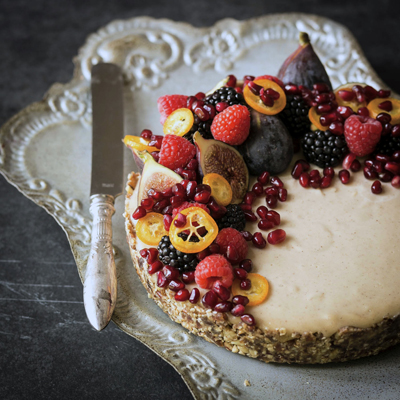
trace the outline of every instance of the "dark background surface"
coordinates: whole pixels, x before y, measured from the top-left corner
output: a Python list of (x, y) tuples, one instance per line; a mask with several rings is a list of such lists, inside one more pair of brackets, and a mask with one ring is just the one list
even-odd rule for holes
[[(178, 374), (165, 362), (143, 345), (118, 329), (113, 323), (100, 333), (91, 328), (86, 318), (82, 300), (82, 287), (66, 236), (52, 217), (21, 194), (0, 175), (0, 399), (101, 399), (105, 398), (192, 399), (191, 394)], [(68, 82), (72, 76), (73, 68), (72, 59), (89, 34), (115, 19), (125, 19), (145, 15), (188, 22), (196, 26), (208, 26), (225, 17), (244, 19), (277, 12), (304, 12), (318, 14), (335, 20), (350, 28), (379, 76), (396, 92), (400, 93), (400, 30), (398, 1), (330, 2), (283, 0), (276, 2), (262, 0), (258, 1), (150, 1), (146, 2), (122, 1), (113, 2), (86, 0), (58, 2), (47, 0), (0, 0), (0, 125), (4, 124), (12, 116), (30, 103), (40, 100), (53, 82)]]

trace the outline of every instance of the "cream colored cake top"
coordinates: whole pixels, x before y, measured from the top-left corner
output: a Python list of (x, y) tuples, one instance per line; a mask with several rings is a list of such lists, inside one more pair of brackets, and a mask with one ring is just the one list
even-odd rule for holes
[[(270, 284), (270, 292), (265, 302), (258, 306), (245, 308), (255, 317), (258, 327), (273, 330), (280, 329), (288, 334), (292, 332), (321, 332), (328, 337), (343, 326), (368, 327), (388, 316), (400, 314), (400, 191), (389, 184), (383, 184), (384, 190), (380, 195), (371, 194), (371, 182), (365, 179), (362, 172), (351, 175), (350, 183), (344, 186), (336, 176), (331, 187), (323, 190), (302, 188), (297, 180), (292, 179), (290, 169), (280, 176), (288, 191), (288, 200), (274, 209), (281, 214), (281, 228), (287, 232), (286, 240), (278, 245), (268, 245), (261, 251), (250, 244), (248, 257), (253, 261), (253, 271), (265, 276)], [(256, 223), (247, 224), (246, 229), (252, 232), (259, 230)], [(132, 196), (129, 208), (132, 213), (136, 207), (136, 196)], [(265, 205), (265, 200), (261, 196), (253, 206)], [(138, 241), (138, 248), (147, 247)]]

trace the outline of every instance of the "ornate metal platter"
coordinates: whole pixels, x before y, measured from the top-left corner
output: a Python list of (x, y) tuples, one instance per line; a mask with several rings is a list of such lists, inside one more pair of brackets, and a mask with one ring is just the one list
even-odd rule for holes
[[(90, 67), (100, 61), (117, 63), (123, 68), (125, 81), (125, 134), (136, 134), (145, 127), (161, 133), (156, 101), (160, 95), (178, 93), (190, 94), (209, 89), (229, 72), (237, 75), (275, 73), (282, 61), (295, 49), (299, 30), (308, 32), (316, 50), (325, 64), (334, 86), (347, 82), (362, 81), (380, 88), (385, 86), (372, 69), (351, 33), (341, 25), (320, 17), (301, 14), (279, 14), (245, 21), (223, 20), (209, 28), (195, 28), (186, 24), (144, 17), (123, 21), (114, 21), (89, 37), (75, 59), (74, 77), (67, 85), (54, 84), (42, 101), (28, 106), (4, 125), (0, 132), (0, 172), (26, 196), (45, 209), (54, 217), (68, 236), (81, 279), (83, 275), (90, 247), (91, 220), (89, 210), (91, 136)], [(400, 349), (396, 348), (378, 356), (340, 365), (308, 366), (269, 365), (228, 352), (190, 334), (180, 326), (174, 323), (149, 299), (132, 266), (126, 242), (122, 215), (124, 198), (116, 200), (116, 214), (114, 218), (114, 235), (118, 280), (118, 299), (113, 320), (125, 332), (141, 341), (176, 368), (183, 378), (196, 399), (285, 399), (317, 397), (321, 399), (345, 398), (362, 399), (369, 397), (395, 398), (400, 388), (398, 377)], [(124, 161), (125, 175), (135, 168), (131, 154), (126, 150)], [(251, 386), (243, 385), (247, 379)]]

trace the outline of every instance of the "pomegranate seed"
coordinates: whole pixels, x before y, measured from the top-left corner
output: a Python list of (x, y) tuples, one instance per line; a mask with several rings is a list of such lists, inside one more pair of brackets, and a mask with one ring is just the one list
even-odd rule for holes
[(216, 110), (214, 106), (209, 104), (206, 104), (202, 107), (208, 112), (209, 118), (209, 119), (213, 119), (214, 118), (216, 114)]
[(400, 162), (400, 150), (395, 152), (392, 155), (392, 160), (398, 162)]
[(174, 279), (169, 282), (169, 289), (176, 292), (185, 288), (185, 284), (179, 280), (178, 279)]
[(197, 185), (197, 182), (193, 181), (189, 181), (186, 187), (186, 194), (187, 198), (192, 200), (194, 198)]
[(356, 158), (352, 163), (350, 167), (350, 169), (352, 172), (356, 172), (360, 171), (361, 167), (361, 164)]
[(190, 298), (190, 294), (188, 290), (187, 289), (183, 289), (176, 292), (176, 293), (174, 297), (176, 301), (186, 301)]
[(315, 169), (311, 171), (310, 172), (309, 174), (311, 179), (320, 178), (320, 174), (319, 170)]
[(391, 118), (390, 114), (389, 114), (382, 112), (383, 113), (379, 113), (376, 117), (376, 121), (377, 120), (383, 124), (385, 124), (390, 123), (392, 118)]
[(227, 102), (220, 102), (216, 104), (216, 107), (215, 107), (218, 112), (221, 112), (226, 109), (229, 105)]
[(167, 265), (165, 265), (162, 270), (166, 278), (170, 280), (179, 278), (179, 271), (175, 268), (171, 266)]
[(217, 303), (218, 302), (218, 298), (215, 292), (211, 290), (212, 291), (209, 291), (204, 295), (202, 299), (202, 303), (206, 308), (210, 308), (213, 309)]
[(261, 219), (258, 224), (258, 228), (262, 230), (269, 230), (273, 228), (275, 226), (273, 222), (269, 220), (265, 219)]
[(273, 209), (276, 208), (278, 201), (278, 200), (277, 196), (267, 195), (266, 198), (266, 203), (269, 207)]
[(400, 137), (400, 124), (395, 124), (397, 125), (393, 125), (392, 130), (392, 136), (396, 137)]
[(379, 104), (378, 103), (378, 107), (383, 110), (388, 112), (392, 111), (393, 107), (392, 102), (388, 100), (383, 102)]
[(280, 94), (276, 91), (273, 89), (268, 89), (264, 92), (274, 100), (278, 100), (280, 98)]
[(248, 279), (243, 279), (245, 280), (241, 280), (240, 284), (240, 288), (243, 290), (250, 290), (251, 288), (251, 281)]
[(315, 99), (314, 99), (317, 104), (321, 104), (328, 103), (331, 99), (328, 93), (323, 93), (315, 96)]
[(296, 85), (292, 84), (286, 84), (284, 88), (285, 92), (288, 94), (299, 94), (299, 89)]
[(148, 145), (156, 147), (157, 149), (161, 149), (162, 143), (164, 137), (162, 136), (156, 135), (152, 135), (151, 140)]
[(191, 170), (197, 170), (198, 166), (198, 161), (196, 159), (192, 159), (192, 161), (191, 159), (187, 165), (186, 164), (186, 169)]
[(332, 177), (330, 176), (324, 176), (321, 181), (320, 186), (321, 190), (322, 189), (328, 188), (331, 184), (332, 180)]
[(268, 196), (278, 196), (279, 192), (277, 187), (273, 186), (275, 187), (267, 187), (265, 190), (265, 194)]
[(193, 97), (195, 97), (199, 100), (204, 100), (205, 96), (206, 97), (205, 93), (201, 92), (199, 92)]
[(174, 224), (177, 228), (181, 228), (185, 226), (186, 225), (186, 221), (187, 219), (185, 215), (181, 213), (178, 213), (178, 214), (175, 220), (174, 219)]
[(260, 93), (261, 89), (263, 89), (262, 86), (258, 85), (252, 81), (251, 81), (246, 85), (248, 86), (250, 90), (253, 94), (258, 96)]
[(389, 90), (382, 90), (382, 89), (378, 91), (378, 97), (381, 98), (386, 98), (390, 97), (391, 93), (391, 91)]
[(395, 175), (391, 181), (391, 185), (396, 188), (400, 188), (400, 176), (398, 175), (396, 175), (396, 177)]
[(213, 290), (223, 302), (229, 299), (231, 295), (231, 293), (229, 289), (222, 285), (221, 281), (216, 281), (213, 286)]
[(226, 86), (231, 87), (235, 87), (236, 85), (237, 80), (235, 76), (233, 75), (229, 75), (228, 78), (228, 82), (227, 80)]
[(248, 273), (251, 272), (252, 268), (252, 261), (249, 259), (245, 259), (240, 262), (239, 266), (248, 272)]
[(210, 119), (210, 115), (208, 111), (203, 107), (205, 106), (196, 106), (194, 112), (200, 120), (204, 122), (204, 121), (208, 121)]
[(279, 188), (283, 188), (284, 187), (284, 183), (281, 180), (281, 179), (275, 176), (273, 177), (271, 177), (271, 184)]
[(172, 215), (166, 214), (163, 217), (163, 224), (166, 231), (169, 231), (170, 229), (171, 224), (173, 220), (173, 219)]
[(369, 168), (372, 168), (374, 161), (375, 160), (368, 159), (364, 161), (364, 165)]
[(245, 306), (241, 304), (237, 304), (232, 308), (231, 313), (234, 316), (240, 316), (244, 314), (245, 310)]
[(209, 246), (209, 250), (211, 254), (219, 254), (220, 252), (220, 246), (216, 243), (214, 243)]
[(211, 187), (209, 185), (205, 184), (199, 184), (196, 189), (196, 193), (198, 193), (202, 191), (207, 191), (211, 193)]
[(211, 254), (210, 253), (210, 252), (208, 248), (203, 250), (197, 254), (197, 259), (201, 261), (202, 260)]
[(326, 104), (321, 104), (317, 106), (317, 112), (319, 115), (328, 113), (333, 110), (332, 109), (332, 108), (331, 104), (324, 103)]
[(144, 129), (141, 133), (140, 135), (143, 139), (150, 140), (153, 134), (151, 130), (147, 129)]
[(369, 109), (366, 107), (362, 107), (357, 110), (357, 114), (364, 117), (369, 117), (370, 113), (369, 114)]
[(252, 211), (252, 206), (247, 204), (240, 204), (240, 208), (241, 207), (243, 211)]
[(321, 116), (320, 118), (320, 122), (323, 127), (331, 125), (334, 121), (336, 121), (338, 117), (337, 117), (336, 113), (329, 113), (331, 114), (326, 114)]
[(171, 204), (170, 203), (169, 199), (165, 199), (156, 203), (153, 207), (153, 211), (155, 212), (162, 213), (163, 209), (164, 209)]
[(195, 96), (189, 96), (187, 100), (187, 108), (192, 109), (193, 103), (198, 100)]
[[(336, 111), (345, 119), (346, 119), (352, 115), (354, 113), (351, 107), (343, 106), (339, 106)], [(351, 92), (350, 92), (348, 93), (353, 93)]]
[(252, 222), (256, 222), (257, 221), (257, 217), (256, 216), (252, 211), (244, 211), (244, 213), (246, 221)]
[(141, 199), (141, 206), (147, 210), (151, 210), (155, 202), (154, 201), (152, 198)]
[(366, 100), (365, 95), (363, 91), (363, 87), (359, 85), (354, 85), (352, 88), (352, 90), (355, 94), (357, 98), (357, 101), (360, 103), (364, 102)]
[(356, 159), (356, 155), (352, 153), (349, 153), (344, 159), (342, 165), (344, 169), (350, 169), (351, 166), (354, 160)]
[(309, 187), (310, 183), (310, 177), (308, 173), (306, 172), (304, 172), (300, 175), (299, 180), (299, 181), (302, 187), (307, 188)]
[(241, 316), (241, 320), (246, 324), (250, 326), (254, 326), (256, 324), (255, 319), (251, 314), (245, 314)]
[(132, 218), (136, 220), (137, 220), (145, 216), (146, 214), (146, 209), (142, 206), (138, 206), (137, 208), (132, 215)]
[(391, 161), (391, 157), (387, 155), (381, 154), (377, 154), (375, 158), (378, 161), (382, 162), (386, 164), (386, 163)]
[(186, 198), (186, 192), (184, 187), (179, 182), (172, 187), (172, 191), (173, 195), (178, 196), (184, 198)]
[(343, 184), (347, 184), (349, 182), (350, 178), (350, 174), (348, 170), (342, 170), (340, 171), (339, 172), (339, 178)]
[(328, 92), (330, 91), (329, 87), (324, 83), (315, 83), (317, 84), (313, 84), (313, 89), (318, 91), (319, 92), (323, 93)]
[(172, 189), (172, 187), (170, 187), (166, 189), (161, 192), (161, 193), (164, 198), (166, 197), (168, 198), (173, 196)]
[(318, 177), (312, 178), (310, 180), (310, 186), (316, 189), (319, 188), (320, 188), (321, 183), (322, 179), (319, 175)]
[(262, 219), (266, 219), (268, 211), (268, 208), (264, 206), (259, 206), (256, 211), (260, 218)]
[(395, 175), (399, 175), (400, 173), (400, 163), (392, 162), (389, 162), (384, 165), (385, 170), (386, 170), (394, 174)]
[(386, 171), (383, 173), (379, 174), (379, 179), (383, 182), (391, 182), (394, 176), (391, 172)]
[(310, 164), (305, 160), (301, 159), (297, 161), (297, 163), (301, 163), (304, 172), (308, 172), (310, 169)]
[(275, 226), (281, 225), (280, 224), (281, 220), (280, 219), (280, 214), (277, 212), (273, 210), (269, 210), (266, 215), (266, 219), (273, 222)]
[(369, 102), (377, 97), (378, 97), (378, 91), (372, 87), (368, 85), (369, 86), (364, 87), (364, 92), (366, 96), (368, 102)]
[(240, 87), (235, 87), (235, 91), (238, 93), (243, 94), (243, 89)]
[(147, 259), (149, 252), (150, 251), (146, 248), (142, 249), (139, 252), (140, 256), (143, 258)]
[(247, 272), (245, 269), (239, 267), (239, 268), (233, 268), (234, 276), (240, 280), (243, 280), (247, 278)]
[(265, 93), (264, 89), (261, 89), (260, 94), (259, 94), (261, 99), (264, 104), (265, 105), (269, 107), (273, 107), (274, 103), (274, 102), (273, 98), (269, 96)]
[(178, 196), (174, 196), (170, 198), (170, 202), (172, 207), (175, 208), (179, 207), (185, 200), (184, 198)]
[(181, 176), (185, 179), (193, 181), (196, 180), (197, 175), (195, 171), (193, 170), (183, 170)]
[(150, 264), (149, 263), (148, 269), (148, 273), (151, 275), (159, 271), (163, 268), (163, 265), (161, 261), (157, 260)]
[(173, 211), (174, 208), (170, 205), (168, 206), (164, 208), (163, 207), (162, 213), (163, 215), (167, 214), (172, 215)]
[(363, 172), (366, 179), (372, 180), (378, 178), (378, 174), (377, 172), (373, 170), (368, 167), (364, 167)]
[(268, 234), (267, 239), (268, 243), (272, 245), (278, 244), (284, 241), (286, 237), (286, 232), (282, 229), (278, 229), (273, 231)]
[(255, 232), (253, 235), (252, 242), (254, 246), (261, 249), (265, 247), (267, 243), (263, 236), (261, 232)]
[(329, 125), (329, 129), (333, 134), (338, 135), (343, 135), (344, 133), (344, 126), (342, 122), (334, 122)]
[(182, 280), (185, 284), (189, 284), (194, 282), (195, 280), (195, 272), (193, 271), (189, 271), (191, 272), (184, 272), (182, 275)]
[(258, 182), (257, 182), (253, 185), (252, 190), (256, 195), (257, 196), (261, 196), (263, 193), (264, 192), (262, 184)]
[(162, 271), (159, 271), (157, 275), (157, 286), (161, 288), (165, 288), (168, 284), (169, 282), (167, 278), (165, 276)]
[(234, 246), (228, 244), (226, 252), (226, 257), (231, 264), (236, 264), (240, 261), (238, 253)]
[(259, 183), (260, 183), (264, 186), (268, 184), (269, 182), (270, 176), (269, 172), (265, 171), (260, 175), (259, 175), (257, 179)]
[(393, 128), (391, 124), (389, 123), (383, 125), (383, 129), (381, 135), (384, 136), (390, 134), (392, 132), (392, 128)]
[(200, 297), (200, 292), (198, 288), (193, 288), (190, 294), (189, 300), (192, 304), (196, 304), (199, 301)]
[(377, 180), (373, 182), (371, 186), (371, 190), (373, 194), (380, 194), (382, 191), (382, 186), (380, 181), (378, 180)]
[(232, 299), (233, 304), (239, 305), (238, 304), (245, 306), (249, 303), (249, 301), (248, 297), (240, 295), (236, 295), (238, 296), (234, 296)]
[(210, 200), (207, 205), (210, 210), (216, 212), (218, 212), (220, 209), (220, 207), (213, 197), (211, 195)]
[(323, 171), (323, 175), (327, 177), (333, 178), (335, 176), (335, 172), (333, 167), (326, 167)]
[(384, 164), (382, 162), (375, 160), (372, 166), (372, 167), (375, 171), (379, 173), (383, 173), (384, 171)]
[(214, 311), (221, 312), (221, 313), (226, 312), (232, 311), (233, 305), (230, 301), (222, 301), (224, 302), (217, 303), (214, 308)]
[(241, 231), (243, 232), (240, 232), (243, 237), (246, 241), (252, 241), (253, 237), (253, 236), (250, 232), (246, 231)]
[(158, 250), (155, 248), (149, 248), (148, 251), (148, 258), (147, 256), (146, 261), (150, 264), (156, 261), (158, 256)]
[(294, 179), (299, 179), (300, 176), (303, 172), (303, 167), (301, 163), (296, 163), (293, 168), (291, 174)]
[(253, 81), (255, 78), (255, 76), (247, 75), (245, 75), (243, 79), (245, 81)]
[(198, 193), (194, 196), (194, 200), (197, 202), (204, 204), (208, 203), (209, 200), (211, 196), (211, 193), (205, 190)]

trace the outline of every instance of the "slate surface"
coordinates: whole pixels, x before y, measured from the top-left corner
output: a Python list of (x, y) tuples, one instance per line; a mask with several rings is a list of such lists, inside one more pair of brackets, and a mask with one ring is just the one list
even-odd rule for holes
[[(140, 343), (119, 330), (112, 324), (100, 334), (91, 328), (86, 318), (82, 301), (82, 288), (66, 236), (52, 217), (21, 194), (0, 175), (0, 399), (103, 399), (107, 398), (152, 399), (192, 399), (190, 392), (178, 374), (165, 362)], [(161, 1), (139, 2), (126, 1), (111, 2), (95, 0), (55, 2), (50, 0), (0, 0), (0, 125), (4, 123), (17, 112), (29, 104), (40, 99), (53, 82), (69, 82), (73, 70), (72, 59), (89, 34), (113, 20), (145, 15), (188, 22), (196, 26), (208, 26), (225, 17), (244, 19), (275, 12), (306, 12), (321, 15), (335, 20), (350, 28), (379, 76), (396, 91), (400, 93), (399, 5), (397, 1), (331, 2), (284, 0), (278, 2), (249, 0), (242, 2), (237, 0), (191, 1)]]

